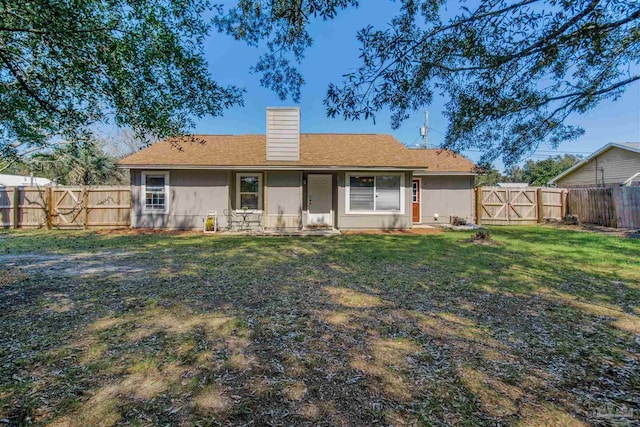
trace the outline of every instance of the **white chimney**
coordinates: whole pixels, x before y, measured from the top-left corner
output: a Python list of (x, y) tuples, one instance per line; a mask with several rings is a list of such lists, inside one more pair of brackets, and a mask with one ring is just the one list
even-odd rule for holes
[(266, 111), (266, 160), (287, 161), (300, 161), (300, 108), (296, 107), (268, 107)]

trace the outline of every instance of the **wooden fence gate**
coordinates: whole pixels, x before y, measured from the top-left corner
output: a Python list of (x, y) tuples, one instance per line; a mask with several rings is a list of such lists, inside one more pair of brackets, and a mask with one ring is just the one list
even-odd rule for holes
[(497, 225), (518, 225), (533, 224), (541, 222), (545, 219), (562, 219), (566, 212), (566, 190), (562, 189), (537, 187), (512, 188), (496, 187), (476, 187), (476, 219), (478, 224)]
[(91, 228), (95, 229), (104, 228), (122, 228), (130, 226), (130, 207), (131, 191), (129, 186), (65, 186), (63, 187), (30, 187), (0, 188), (0, 226), (6, 228), (65, 228), (70, 229)]

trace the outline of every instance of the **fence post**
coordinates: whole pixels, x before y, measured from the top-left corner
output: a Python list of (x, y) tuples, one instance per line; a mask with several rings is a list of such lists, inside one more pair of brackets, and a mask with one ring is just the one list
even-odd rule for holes
[(46, 201), (46, 207), (47, 225), (48, 229), (53, 229), (54, 203), (54, 188), (50, 185), (47, 192), (48, 194)]
[(87, 229), (88, 225), (89, 215), (89, 191), (87, 186), (83, 184), (82, 191), (83, 204), (84, 214), (83, 229)]
[(510, 225), (511, 221), (511, 197), (509, 188), (505, 188), (505, 199), (506, 205), (505, 207), (506, 211), (506, 215), (507, 225)]
[(13, 193), (13, 208), (12, 217), (9, 221), (13, 221), (13, 229), (19, 229), (20, 209), (20, 186), (15, 186)]
[(482, 187), (478, 186), (475, 189), (475, 194), (476, 198), (475, 202), (475, 206), (476, 224), (479, 225), (481, 224), (481, 217), (482, 217), (481, 213), (482, 199), (481, 201), (482, 191)]
[(543, 196), (542, 187), (540, 187), (536, 189), (536, 209), (537, 221), (538, 223), (542, 223), (544, 218), (544, 207)]

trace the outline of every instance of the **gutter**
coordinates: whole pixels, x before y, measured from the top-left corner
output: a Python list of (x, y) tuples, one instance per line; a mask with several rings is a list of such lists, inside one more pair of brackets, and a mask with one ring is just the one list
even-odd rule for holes
[(475, 176), (479, 173), (471, 172), (446, 171), (417, 171), (419, 172), (414, 175), (419, 176), (432, 176), (436, 175), (441, 176)]
[(182, 170), (234, 170), (251, 171), (255, 170), (259, 171), (268, 170), (296, 170), (341, 171), (371, 170), (390, 171), (417, 171), (427, 173), (427, 168), (421, 166), (415, 167), (395, 167), (373, 166), (306, 166), (302, 165), (290, 166), (248, 166), (220, 166), (198, 165), (168, 165), (156, 164), (142, 165), (136, 164), (132, 165), (124, 164), (117, 164), (117, 169), (135, 169)]

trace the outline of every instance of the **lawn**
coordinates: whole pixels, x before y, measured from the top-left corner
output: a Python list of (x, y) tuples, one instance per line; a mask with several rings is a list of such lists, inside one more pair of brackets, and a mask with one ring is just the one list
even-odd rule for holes
[(495, 244), (468, 243), (471, 232), (448, 232), (435, 235), (352, 235), (318, 238), (212, 236), (195, 233), (144, 234), (44, 231), (0, 232), (0, 423), (65, 426), (114, 425), (562, 425), (633, 423), (640, 415), (640, 240), (540, 227), (491, 228)]

